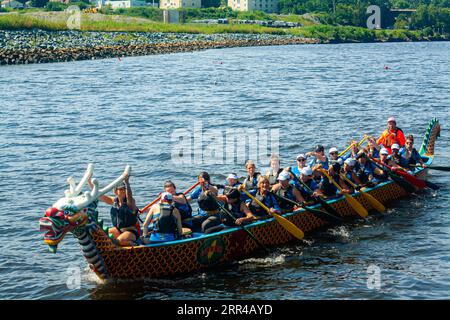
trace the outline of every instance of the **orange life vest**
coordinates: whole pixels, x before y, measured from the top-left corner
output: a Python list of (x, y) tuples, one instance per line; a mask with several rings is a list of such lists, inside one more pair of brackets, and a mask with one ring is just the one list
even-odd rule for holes
[(390, 131), (392, 130), (387, 129), (383, 132), (377, 141), (377, 144), (381, 144), (387, 149), (390, 151), (391, 146), (396, 143), (400, 145), (400, 147), (404, 146), (405, 142), (405, 138), (403, 132), (400, 128), (396, 128), (395, 131)]

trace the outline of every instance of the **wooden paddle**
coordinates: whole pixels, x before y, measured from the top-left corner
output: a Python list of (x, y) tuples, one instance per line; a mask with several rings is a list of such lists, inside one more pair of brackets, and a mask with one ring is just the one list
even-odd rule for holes
[[(208, 196), (212, 198), (217, 204), (221, 210), (223, 212), (228, 215), (231, 219), (236, 220), (236, 217), (222, 204), (220, 200), (218, 200), (216, 196), (212, 194), (208, 194)], [(235, 225), (237, 226), (244, 230), (257, 245), (261, 247), (264, 251), (269, 252), (269, 250), (243, 225)]]
[[(368, 211), (355, 199), (348, 194), (347, 193), (343, 193), (344, 196), (348, 204), (363, 218), (367, 217), (368, 215)], [(327, 171), (323, 169), (317, 169), (319, 170), (327, 177), (332, 184), (342, 192), (342, 188), (340, 187), (338, 183), (335, 182), (333, 178), (329, 175)]]
[[(145, 212), (160, 200), (160, 196), (158, 196), (158, 198), (154, 200), (142, 209), (140, 210), (140, 214), (144, 213)], [(197, 182), (189, 188), (185, 191), (184, 190), (184, 195), (188, 194), (191, 191), (201, 183), (199, 182)]]
[(342, 218), (338, 217), (323, 211), (308, 207), (303, 203), (297, 203), (297, 202), (287, 198), (274, 193), (272, 193), (274, 196), (285, 201), (302, 208), (309, 212), (318, 218), (332, 224), (337, 225), (335, 224), (340, 224), (343, 222)]
[[(371, 195), (365, 192), (365, 191), (361, 189), (359, 190), (362, 195), (377, 211), (381, 213), (385, 212), (386, 209), (384, 205)], [(343, 174), (340, 174), (341, 177), (349, 183), (352, 187), (356, 189), (358, 186), (349, 179)]]
[[(354, 144), (350, 144), (346, 149), (339, 154), (339, 157), (343, 156), (353, 145)], [(362, 140), (356, 144), (359, 146), (369, 137), (365, 136), (364, 136)]]
[(321, 204), (322, 207), (332, 216), (336, 219), (341, 219), (341, 218), (338, 212), (320, 196), (313, 196), (313, 191), (291, 171), (290, 172), (293, 176), (295, 180), (303, 186), (306, 192), (308, 192), (313, 199)]
[(271, 215), (275, 218), (276, 221), (295, 237), (301, 241), (304, 237), (304, 232), (301, 230), (294, 224), (285, 218), (275, 213), (270, 212), (269, 208), (266, 206), (261, 202), (250, 194), (245, 188), (241, 188), (240, 190), (242, 190), (248, 197), (254, 201)]

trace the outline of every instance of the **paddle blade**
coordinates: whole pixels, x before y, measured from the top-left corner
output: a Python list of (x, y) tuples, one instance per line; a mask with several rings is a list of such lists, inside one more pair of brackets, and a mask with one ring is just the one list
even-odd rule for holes
[(371, 195), (365, 192), (361, 192), (361, 193), (366, 200), (379, 212), (382, 213), (386, 210), (385, 206)]
[(439, 186), (435, 184), (430, 182), (430, 181), (425, 180), (427, 187), (428, 187), (434, 190), (438, 190), (440, 188)]
[(397, 169), (394, 169), (394, 172), (397, 174), (402, 176), (405, 180), (419, 188), (425, 188), (426, 186), (426, 185), (425, 181), (418, 178), (401, 170)]
[(304, 232), (301, 230), (294, 224), (288, 220), (278, 214), (272, 213), (272, 215), (277, 221), (281, 225), (289, 232), (295, 237), (300, 240), (302, 240), (304, 237)]
[(345, 198), (346, 200), (353, 209), (363, 218), (367, 217), (368, 215), (368, 211), (355, 199), (348, 194), (344, 193)]

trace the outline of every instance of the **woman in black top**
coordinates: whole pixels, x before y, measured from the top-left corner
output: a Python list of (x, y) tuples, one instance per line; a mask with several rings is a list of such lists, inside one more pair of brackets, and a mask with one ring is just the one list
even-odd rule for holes
[[(98, 199), (112, 206), (110, 211), (113, 227), (108, 229), (108, 233), (112, 235), (113, 238), (117, 240), (119, 245), (126, 246), (134, 245), (138, 237), (139, 237), (137, 221), (138, 208), (137, 208), (134, 200), (129, 182), (129, 175), (126, 175), (122, 184), (120, 184), (113, 189), (115, 197), (104, 195)], [(91, 180), (89, 180), (89, 186), (93, 187)]]

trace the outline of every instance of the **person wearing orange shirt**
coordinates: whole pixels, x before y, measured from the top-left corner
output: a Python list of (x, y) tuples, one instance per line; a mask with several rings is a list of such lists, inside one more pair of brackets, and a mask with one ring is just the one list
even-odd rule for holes
[(394, 117), (390, 117), (387, 121), (388, 125), (387, 129), (384, 131), (378, 139), (377, 142), (378, 145), (381, 145), (388, 150), (389, 154), (392, 154), (391, 147), (394, 144), (398, 144), (402, 148), (405, 144), (405, 137), (403, 132), (402, 129), (398, 128), (396, 124), (396, 120)]

